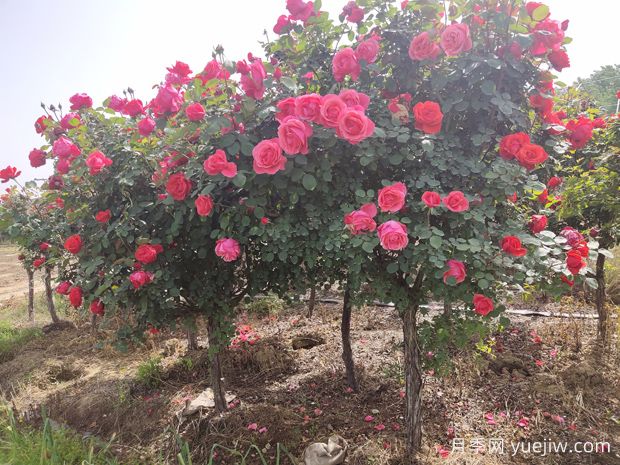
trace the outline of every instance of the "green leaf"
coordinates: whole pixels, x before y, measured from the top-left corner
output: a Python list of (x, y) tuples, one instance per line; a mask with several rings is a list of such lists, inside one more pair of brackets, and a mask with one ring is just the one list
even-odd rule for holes
[(441, 248), (442, 244), (443, 241), (441, 237), (437, 236), (432, 236), (429, 241), (431, 246), (436, 249), (437, 249)]
[(246, 177), (244, 173), (238, 172), (233, 181), (232, 181), (235, 186), (240, 188), (244, 186), (246, 182)]
[(294, 91), (297, 87), (297, 85), (296, 81), (292, 78), (288, 76), (283, 76), (280, 78), (280, 82), (286, 87), (290, 90)]
[(375, 244), (372, 242), (365, 242), (362, 244), (362, 248), (365, 252), (369, 253), (372, 253), (375, 247)]
[(541, 5), (535, 9), (532, 13), (532, 18), (536, 21), (543, 21), (549, 14), (549, 7), (545, 5)]
[(304, 175), (302, 179), (302, 183), (305, 189), (311, 191), (315, 189), (317, 185), (317, 181), (315, 177), (311, 174), (308, 173)]
[(395, 273), (397, 272), (399, 268), (399, 264), (397, 262), (393, 262), (389, 264), (388, 264), (386, 268), (386, 271), (391, 274)]

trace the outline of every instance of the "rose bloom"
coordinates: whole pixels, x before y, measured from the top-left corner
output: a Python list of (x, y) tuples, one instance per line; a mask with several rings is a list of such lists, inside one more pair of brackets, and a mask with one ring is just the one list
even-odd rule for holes
[(60, 136), (54, 143), (52, 148), (53, 154), (61, 158), (66, 157), (76, 157), (80, 155), (81, 151), (71, 140), (64, 136)]
[(151, 283), (154, 277), (153, 273), (142, 271), (141, 270), (133, 272), (129, 275), (129, 279), (134, 288), (134, 289), (138, 289), (143, 286), (147, 284)]
[(402, 250), (407, 246), (409, 241), (407, 231), (407, 227), (403, 224), (394, 220), (390, 220), (380, 225), (377, 230), (379, 239), (382, 247), (387, 250)]
[(446, 261), (446, 266), (448, 266), (448, 271), (444, 272), (443, 279), (444, 283), (448, 284), (448, 278), (453, 277), (456, 281), (457, 285), (458, 284), (464, 281), (466, 277), (466, 269), (464, 263), (458, 260), (452, 259)]
[(200, 103), (196, 102), (187, 106), (185, 110), (186, 115), (190, 121), (199, 121), (203, 119), (206, 113), (204, 107)]
[(34, 149), (29, 153), (29, 157), (30, 165), (33, 167), (38, 167), (42, 166), (46, 164), (46, 155), (47, 155), (45, 151), (38, 149)]
[(266, 72), (261, 60), (255, 60), (250, 65), (247, 73), (241, 73), (243, 74), (240, 80), (241, 86), (246, 95), (257, 100), (262, 99), (265, 91), (264, 80), (266, 77)]
[(571, 274), (575, 275), (579, 274), (580, 270), (586, 266), (586, 264), (581, 254), (578, 250), (571, 250), (567, 252), (566, 263), (567, 267)]
[(349, 107), (343, 114), (336, 129), (337, 136), (348, 141), (350, 143), (354, 145), (369, 137), (374, 133), (375, 125), (364, 113), (363, 111)]
[(334, 94), (327, 94), (321, 98), (320, 117), (320, 124), (330, 128), (337, 128), (341, 115), (347, 110), (347, 106), (343, 99), (339, 96)]
[(567, 53), (563, 50), (552, 51), (550, 54), (549, 52), (548, 58), (552, 65), (555, 70), (561, 71), (565, 68), (570, 67), (570, 60)]
[(535, 166), (546, 161), (548, 157), (548, 155), (544, 149), (544, 148), (536, 144), (526, 143), (519, 150), (516, 155), (516, 158), (521, 165), (527, 169), (531, 170), (535, 168)]
[(547, 188), (550, 189), (557, 187), (562, 184), (563, 180), (562, 178), (555, 176), (554, 176), (550, 178), (547, 184)]
[(278, 139), (274, 138), (275, 139), (264, 140), (260, 142), (254, 147), (252, 152), (253, 160), (253, 169), (258, 174), (275, 174), (277, 171), (284, 170), (286, 165), (287, 159), (282, 155), (282, 151)]
[(361, 72), (361, 68), (354, 50), (349, 46), (338, 51), (334, 56), (332, 63), (332, 68), (334, 77), (337, 82), (342, 82), (347, 75), (350, 75), (353, 81), (357, 81)]
[(177, 113), (181, 108), (183, 101), (183, 96), (182, 92), (169, 84), (164, 86), (159, 87), (156, 97), (151, 101), (150, 106), (156, 115), (163, 115), (166, 113)]
[(138, 246), (134, 255), (135, 259), (140, 262), (144, 264), (148, 264), (153, 263), (156, 259), (159, 253), (163, 252), (163, 247), (158, 244), (143, 244)]
[(127, 102), (122, 109), (122, 113), (127, 115), (133, 117), (140, 115), (144, 113), (144, 107), (142, 101), (138, 99), (134, 99)]
[(449, 56), (455, 56), (462, 52), (469, 51), (472, 47), (472, 42), (469, 33), (469, 27), (465, 24), (453, 24), (446, 27), (441, 34), (440, 41), (441, 46), (446, 54)]
[(39, 244), (39, 250), (41, 251), (45, 251), (52, 247), (51, 246), (50, 244), (46, 242), (43, 242)]
[(56, 293), (63, 295), (65, 295), (69, 294), (69, 290), (71, 287), (71, 283), (68, 281), (64, 281), (60, 283), (59, 283), (57, 287), (56, 288)]
[(384, 212), (388, 212), (393, 213), (397, 212), (403, 208), (405, 204), (405, 200), (407, 191), (406, 187), (403, 183), (400, 182), (387, 186), (379, 190), (378, 195), (378, 202), (380, 209)]
[(413, 108), (413, 110), (415, 121), (415, 128), (429, 134), (435, 134), (440, 132), (443, 116), (441, 109), (438, 103), (430, 101), (417, 103)]
[(41, 257), (34, 260), (33, 263), (34, 268), (38, 268), (44, 264), (46, 260), (45, 257)]
[(577, 251), (581, 254), (582, 257), (587, 258), (588, 258), (589, 254), (589, 249), (588, 244), (584, 239), (577, 244), (572, 248)]
[(433, 60), (437, 58), (441, 52), (439, 45), (431, 40), (431, 35), (427, 32), (423, 32), (413, 38), (409, 47), (409, 57), (413, 60)]
[(43, 115), (36, 120), (34, 126), (35, 126), (35, 130), (37, 134), (42, 134), (45, 130), (53, 121), (49, 116), (45, 115)]
[(81, 125), (81, 119), (78, 113), (68, 113), (60, 120), (60, 125), (63, 129), (68, 130), (75, 128)]
[(146, 117), (144, 118), (138, 122), (137, 126), (138, 128), (139, 134), (145, 137), (150, 135), (154, 130), (156, 126), (156, 122), (151, 118), (150, 117)]
[(474, 308), (475, 313), (479, 314), (483, 316), (487, 316), (491, 312), (493, 311), (494, 307), (493, 301), (489, 298), (481, 294), (474, 294), (473, 300)]
[(106, 209), (108, 210), (100, 211), (98, 212), (95, 217), (96, 221), (102, 223), (106, 223), (110, 220), (111, 216), (111, 212), (110, 209)]
[(100, 173), (104, 168), (112, 165), (112, 160), (106, 157), (101, 151), (95, 151), (90, 154), (86, 160), (86, 164), (89, 168), (90, 175), (96, 175)]
[(175, 173), (169, 177), (168, 181), (166, 185), (166, 189), (167, 193), (171, 195), (175, 200), (180, 201), (184, 200), (187, 196), (192, 188), (192, 184), (190, 180), (186, 178), (183, 173)]
[(500, 245), (503, 251), (511, 255), (516, 257), (520, 257), (526, 255), (527, 249), (523, 248), (520, 239), (515, 236), (505, 236), (502, 240)]
[(78, 110), (84, 108), (91, 108), (93, 103), (91, 97), (84, 93), (77, 93), (72, 96), (69, 100), (71, 104), (70, 109), (73, 110)]
[(215, 254), (226, 262), (231, 262), (235, 260), (239, 257), (240, 253), (240, 248), (239, 244), (235, 239), (229, 238), (223, 238), (216, 241)]
[(211, 213), (213, 209), (213, 199), (209, 196), (203, 195), (199, 195), (195, 201), (195, 205), (198, 215), (205, 217)]
[(291, 14), (290, 19), (295, 20), (306, 21), (309, 17), (313, 15), (314, 11), (313, 3), (311, 1), (305, 2), (302, 0), (286, 0), (286, 8)]
[(594, 127), (592, 121), (588, 118), (582, 117), (577, 120), (571, 120), (566, 125), (566, 129), (570, 131), (569, 140), (573, 149), (579, 149), (585, 147), (592, 137)]
[(365, 13), (364, 9), (360, 7), (356, 4), (355, 0), (351, 0), (344, 6), (342, 11), (341, 16), (345, 16), (348, 22), (357, 23), (361, 22), (363, 20)]
[(547, 226), (548, 220), (545, 215), (533, 215), (529, 223), (530, 230), (535, 234), (540, 232), (544, 230)]
[(358, 44), (355, 50), (356, 55), (359, 60), (363, 60), (369, 63), (375, 63), (380, 47), (378, 41), (373, 38), (369, 39), (365, 40)]
[(552, 112), (554, 103), (552, 98), (546, 98), (539, 94), (529, 96), (529, 102), (532, 108), (534, 108), (539, 113), (544, 116)]
[(277, 23), (274, 25), (273, 30), (276, 34), (280, 35), (286, 32), (288, 32), (288, 28), (290, 28), (293, 24), (292, 22), (287, 15), (280, 15), (278, 18)]
[(103, 301), (102, 303), (100, 299), (96, 299), (91, 302), (91, 304), (89, 308), (90, 313), (94, 315), (103, 316), (105, 313), (105, 307)]
[(69, 236), (65, 241), (64, 246), (66, 250), (73, 254), (78, 254), (82, 247), (82, 240), (79, 234)]
[(370, 103), (370, 97), (363, 93), (358, 92), (353, 89), (343, 89), (339, 94), (339, 96), (345, 103), (349, 107), (356, 107), (361, 106), (365, 110), (367, 110)]
[(53, 175), (48, 178), (48, 188), (52, 190), (61, 190), (64, 186), (64, 182), (61, 176)]
[(537, 197), (538, 202), (542, 204), (542, 205), (546, 205), (548, 201), (548, 190), (546, 189), (544, 189)]
[(320, 122), (320, 113), (322, 98), (319, 94), (314, 93), (300, 96), (295, 99), (295, 115), (300, 119), (309, 121)]
[(461, 212), (465, 211), (469, 209), (469, 202), (462, 192), (458, 191), (451, 191), (447, 196), (442, 199), (442, 203), (452, 212)]
[(278, 129), (278, 140), (283, 151), (289, 155), (302, 154), (307, 154), (309, 150), (308, 147), (308, 139), (312, 134), (312, 128), (310, 125), (294, 116), (289, 116), (282, 121)]
[(584, 240), (584, 236), (580, 232), (570, 226), (566, 226), (560, 231), (560, 235), (566, 239), (569, 246), (574, 247), (580, 242)]
[(206, 173), (212, 176), (220, 174), (224, 175), (225, 177), (232, 178), (237, 175), (237, 165), (233, 162), (228, 162), (227, 159), (226, 154), (222, 149), (217, 149), (215, 153), (210, 156), (204, 161), (203, 166)]
[(69, 299), (72, 306), (76, 308), (80, 307), (82, 304), (82, 291), (81, 287), (73, 286), (69, 292)]
[(531, 47), (532, 54), (537, 56), (545, 54), (549, 50), (558, 50), (562, 44), (565, 35), (561, 25), (558, 21), (547, 19), (536, 24), (534, 28), (534, 41)]
[(502, 138), (500, 142), (499, 149), (499, 154), (502, 158), (506, 160), (510, 160), (514, 159), (519, 151), (525, 144), (529, 144), (531, 142), (528, 134), (521, 132), (513, 134), (507, 135)]
[(357, 235), (363, 232), (373, 232), (376, 228), (376, 223), (373, 218), (376, 216), (377, 212), (376, 206), (372, 203), (368, 203), (363, 205), (359, 210), (356, 210), (344, 216), (344, 222), (346, 226), (353, 235)]
[(289, 97), (278, 102), (276, 106), (278, 110), (275, 117), (280, 123), (284, 119), (289, 116), (294, 116), (296, 107), (296, 99), (293, 97)]
[(438, 207), (441, 203), (441, 199), (440, 194), (430, 191), (425, 191), (422, 196), (421, 199), (425, 204), (428, 207), (432, 209)]
[(108, 100), (108, 108), (109, 108), (117, 112), (121, 112), (127, 103), (127, 99), (118, 97), (117, 95), (112, 95)]

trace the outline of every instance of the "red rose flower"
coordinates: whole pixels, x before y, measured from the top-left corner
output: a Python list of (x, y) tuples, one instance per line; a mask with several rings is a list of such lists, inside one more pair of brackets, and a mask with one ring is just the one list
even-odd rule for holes
[(558, 71), (562, 71), (565, 67), (566, 68), (570, 67), (570, 61), (568, 55), (565, 51), (560, 49), (561, 50), (556, 50), (549, 53), (548, 57), (554, 69)]
[(358, 210), (356, 210), (344, 216), (344, 222), (346, 226), (353, 235), (357, 235), (363, 232), (373, 232), (376, 228), (376, 224), (373, 218), (376, 216), (377, 212), (376, 206), (372, 202), (364, 205)]
[(276, 106), (278, 110), (275, 117), (279, 122), (283, 121), (286, 117), (295, 115), (296, 107), (296, 99), (293, 97), (289, 97), (278, 102)]
[(547, 188), (550, 189), (557, 187), (562, 184), (563, 180), (563, 179), (559, 177), (554, 176), (550, 178), (547, 184)]
[(586, 263), (581, 254), (578, 250), (569, 250), (566, 255), (566, 264), (568, 269), (571, 274), (575, 275), (579, 274), (580, 270), (586, 266)]
[(61, 295), (65, 295), (69, 294), (69, 290), (71, 287), (71, 283), (68, 281), (64, 281), (60, 283), (59, 283), (57, 287), (56, 288), (56, 293), (60, 294)]
[(73, 110), (78, 110), (84, 108), (91, 108), (93, 103), (91, 97), (84, 93), (78, 93), (71, 96), (69, 100), (71, 104), (70, 109)]
[(203, 119), (206, 113), (204, 107), (199, 103), (195, 102), (188, 105), (185, 110), (186, 115), (190, 121), (199, 121)]
[(184, 200), (187, 196), (192, 188), (192, 184), (190, 180), (186, 178), (183, 173), (175, 173), (169, 177), (168, 181), (166, 185), (166, 189), (167, 193), (171, 195), (175, 200), (180, 201)]
[(359, 43), (356, 48), (355, 51), (358, 60), (363, 60), (369, 63), (373, 63), (376, 61), (378, 53), (380, 48), (379, 43), (376, 39), (370, 38)]
[(82, 301), (83, 295), (81, 287), (73, 286), (69, 292), (69, 298), (70, 302), (73, 307), (78, 308), (82, 305)]
[(0, 179), (2, 183), (5, 183), (12, 179), (14, 179), (18, 177), (21, 173), (21, 171), (18, 171), (16, 167), (7, 166), (7, 167), (1, 170), (0, 171)]
[(423, 32), (412, 39), (408, 52), (409, 56), (412, 60), (433, 60), (437, 58), (441, 52), (441, 49), (437, 43), (431, 40), (431, 35), (427, 32)]
[(163, 251), (163, 247), (160, 245), (143, 244), (138, 246), (134, 255), (135, 259), (140, 262), (144, 264), (148, 264), (152, 263), (157, 259), (157, 255)]
[(347, 109), (347, 105), (340, 96), (333, 94), (327, 94), (321, 98), (320, 117), (319, 123), (330, 128), (337, 128), (341, 117)]
[(112, 160), (106, 157), (101, 151), (95, 151), (90, 154), (86, 160), (86, 164), (89, 168), (90, 175), (96, 175), (100, 173), (103, 169), (112, 165)]
[(501, 247), (503, 251), (511, 255), (516, 257), (520, 257), (526, 255), (527, 249), (523, 248), (520, 239), (515, 236), (505, 236), (501, 242)]
[(474, 294), (473, 301), (474, 309), (475, 313), (480, 314), (478, 315), (486, 316), (493, 311), (494, 307), (493, 301), (489, 298), (481, 294)]
[(499, 154), (503, 159), (507, 160), (511, 160), (516, 158), (517, 154), (521, 148), (525, 145), (530, 143), (530, 138), (528, 134), (521, 132), (505, 136), (501, 139), (499, 147)]
[(345, 103), (349, 108), (355, 108), (359, 106), (363, 108), (363, 110), (367, 110), (370, 103), (370, 97), (363, 93), (358, 92), (353, 89), (344, 89), (340, 91), (339, 96)]
[(338, 127), (336, 129), (336, 133), (338, 137), (346, 140), (351, 144), (355, 145), (369, 137), (374, 133), (375, 126), (374, 122), (367, 117), (362, 110), (353, 108), (348, 108), (343, 113), (338, 123)]
[(134, 289), (138, 289), (143, 286), (152, 282), (154, 277), (153, 273), (143, 271), (139, 270), (131, 273), (129, 279), (134, 288)]
[(225, 177), (232, 178), (237, 175), (237, 165), (233, 162), (228, 162), (224, 150), (218, 149), (204, 161), (203, 166), (206, 173), (212, 176), (220, 174), (224, 175)]
[(282, 155), (282, 151), (278, 139), (273, 139), (260, 141), (252, 150), (253, 162), (253, 169), (258, 174), (274, 174), (278, 171), (285, 169), (287, 159)]
[(44, 264), (46, 260), (45, 257), (41, 257), (34, 260), (33, 263), (34, 268), (38, 268)]
[(320, 113), (322, 101), (322, 97), (315, 93), (298, 96), (295, 100), (295, 115), (301, 120), (319, 122), (320, 120)]
[(196, 210), (198, 215), (205, 217), (209, 215), (213, 209), (213, 199), (209, 196), (203, 195), (199, 195), (195, 201)]
[(131, 117), (134, 117), (139, 115), (144, 114), (144, 107), (142, 101), (138, 99), (134, 99), (129, 101), (124, 105), (122, 109), (122, 113), (127, 115)]
[(455, 212), (461, 212), (465, 211), (469, 209), (469, 202), (462, 192), (458, 191), (451, 191), (447, 196), (443, 198), (442, 202), (450, 211)]
[(529, 143), (525, 143), (519, 150), (516, 155), (516, 158), (521, 165), (527, 169), (530, 170), (534, 169), (537, 165), (547, 161), (548, 155), (544, 149), (544, 148), (539, 145)]
[(429, 134), (437, 134), (441, 129), (443, 114), (438, 103), (430, 101), (417, 103), (413, 108), (413, 110), (415, 121), (415, 128)]
[(464, 263), (458, 260), (451, 259), (446, 262), (446, 266), (448, 267), (448, 271), (445, 272), (443, 276), (443, 280), (447, 285), (449, 277), (453, 277), (456, 281), (457, 285), (458, 284), (464, 281), (466, 277), (466, 269)]
[(67, 238), (64, 244), (64, 248), (68, 251), (73, 254), (78, 254), (81, 249), (83, 244), (81, 238), (79, 234), (75, 234)]
[(441, 203), (441, 199), (440, 194), (431, 191), (427, 191), (422, 194), (421, 200), (426, 204), (426, 206), (432, 209), (438, 207)]
[(472, 48), (472, 42), (469, 33), (469, 27), (465, 24), (451, 24), (445, 28), (441, 34), (440, 44), (447, 56), (455, 56)]
[(239, 243), (235, 240), (231, 238), (223, 238), (218, 240), (217, 239), (215, 250), (216, 255), (224, 260), (224, 261), (229, 262), (236, 260), (240, 254), (240, 248)]
[(312, 128), (309, 124), (294, 116), (289, 116), (282, 121), (278, 129), (278, 140), (283, 151), (289, 155), (302, 154), (307, 154), (309, 149), (308, 146), (308, 139), (312, 134)]
[(544, 230), (547, 226), (548, 220), (546, 216), (542, 215), (533, 215), (529, 223), (530, 230), (535, 234), (540, 232)]
[(34, 126), (35, 126), (35, 130), (37, 134), (42, 134), (48, 126), (49, 127), (53, 122), (53, 121), (49, 116), (45, 115), (43, 115), (36, 120)]
[(145, 137), (150, 135), (154, 130), (156, 126), (156, 122), (151, 118), (149, 117), (145, 117), (139, 121), (137, 125), (139, 134)]
[(96, 221), (102, 223), (108, 223), (111, 217), (111, 213), (110, 209), (107, 209), (103, 211), (99, 211), (95, 216)]
[(95, 299), (91, 302), (89, 310), (91, 314), (102, 316), (105, 314), (105, 306), (103, 302), (102, 303), (100, 299)]
[(380, 225), (377, 230), (381, 246), (386, 250), (395, 251), (404, 249), (408, 244), (409, 240), (406, 225), (394, 220), (390, 220)]

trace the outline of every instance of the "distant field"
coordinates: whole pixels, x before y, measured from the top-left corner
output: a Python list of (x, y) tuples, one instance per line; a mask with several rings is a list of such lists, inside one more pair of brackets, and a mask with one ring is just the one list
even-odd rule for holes
[[(17, 298), (26, 297), (28, 290), (27, 276), (17, 257), (18, 255), (17, 248), (11, 245), (0, 245), (0, 302), (13, 298)], [(42, 274), (39, 272), (35, 272), (35, 293), (43, 289), (43, 284), (41, 278)]]

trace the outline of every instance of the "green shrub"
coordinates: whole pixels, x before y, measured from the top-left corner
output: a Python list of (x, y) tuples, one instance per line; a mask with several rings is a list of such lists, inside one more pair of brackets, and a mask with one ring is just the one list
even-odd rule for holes
[(144, 362), (138, 367), (137, 378), (137, 382), (145, 387), (153, 389), (159, 386), (162, 381), (163, 370), (160, 357), (153, 357)]
[(41, 330), (37, 328), (15, 328), (6, 322), (0, 322), (0, 363), (10, 360), (14, 355), (17, 349), (27, 342), (41, 335)]
[(255, 315), (262, 318), (272, 315), (276, 315), (284, 309), (284, 300), (275, 295), (270, 293), (265, 296), (255, 298), (243, 304), (243, 309), (249, 314)]

